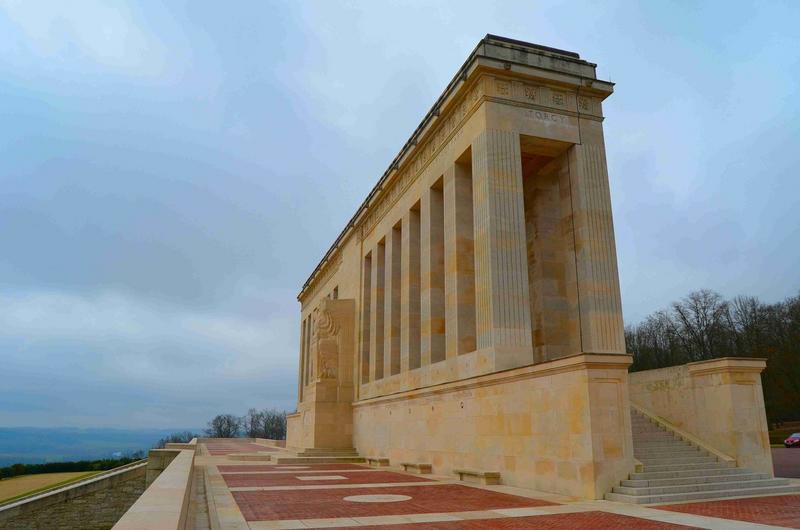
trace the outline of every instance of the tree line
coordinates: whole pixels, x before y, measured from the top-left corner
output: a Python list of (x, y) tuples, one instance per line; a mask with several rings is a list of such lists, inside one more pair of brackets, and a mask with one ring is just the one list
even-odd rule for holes
[(93, 471), (103, 471), (111, 469), (137, 461), (144, 457), (143, 452), (138, 452), (130, 456), (113, 459), (87, 460), (63, 462), (54, 462), (35, 464), (25, 464), (19, 463), (4, 467), (0, 467), (0, 479), (23, 475), (49, 473)]
[(206, 436), (216, 438), (234, 438), (242, 436), (253, 438), (262, 438), (278, 440), (284, 440), (286, 436), (286, 412), (273, 409), (258, 410), (252, 407), (244, 416), (238, 416), (231, 414), (221, 414), (216, 416), (209, 422), (205, 432)]
[(767, 417), (771, 424), (778, 424), (784, 421), (800, 420), (800, 304), (800, 295), (770, 304), (764, 303), (752, 296), (739, 296), (728, 300), (712, 290), (700, 290), (692, 293), (664, 309), (654, 312), (638, 324), (626, 326), (625, 333), (627, 351), (633, 354), (632, 371), (648, 370), (721, 357), (749, 357), (766, 358), (767, 366), (762, 375), (762, 379)]

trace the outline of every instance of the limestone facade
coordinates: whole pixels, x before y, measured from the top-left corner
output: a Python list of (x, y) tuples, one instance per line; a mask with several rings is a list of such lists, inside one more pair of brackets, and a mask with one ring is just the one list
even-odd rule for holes
[(288, 448), (357, 448), (361, 454), (433, 463), (435, 472), (448, 473), (461, 465), (500, 471), (504, 482), (595, 498), (633, 465), (626, 377), (630, 360), (625, 352), (616, 256), (602, 125), (602, 101), (614, 91), (611, 83), (597, 79), (594, 65), (569, 52), (487, 35), (472, 53), (302, 288), (298, 409), (289, 419)]

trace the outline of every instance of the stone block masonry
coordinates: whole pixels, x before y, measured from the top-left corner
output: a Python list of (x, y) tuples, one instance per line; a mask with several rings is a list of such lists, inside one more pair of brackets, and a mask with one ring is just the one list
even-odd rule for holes
[(145, 490), (146, 463), (138, 463), (71, 485), (25, 499), (0, 508), (0, 528), (7, 530), (109, 530), (135, 502)]

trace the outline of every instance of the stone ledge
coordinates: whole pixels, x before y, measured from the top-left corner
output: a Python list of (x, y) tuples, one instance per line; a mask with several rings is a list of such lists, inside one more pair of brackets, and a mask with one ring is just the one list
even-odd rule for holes
[(178, 530), (184, 528), (190, 495), (191, 482), (193, 474), (195, 451), (186, 449), (180, 451), (133, 505), (114, 526), (113, 530), (140, 530), (144, 528), (151, 530)]
[(744, 372), (761, 373), (766, 367), (766, 359), (762, 358), (723, 357), (719, 358), (694, 362), (686, 364), (689, 374), (694, 376), (725, 372)]
[(446, 393), (500, 384), (520, 380), (544, 377), (578, 370), (599, 369), (627, 369), (632, 363), (632, 356), (628, 354), (596, 353), (581, 353), (554, 360), (468, 378), (410, 390), (360, 400), (352, 403), (353, 408), (381, 403), (385, 403)]

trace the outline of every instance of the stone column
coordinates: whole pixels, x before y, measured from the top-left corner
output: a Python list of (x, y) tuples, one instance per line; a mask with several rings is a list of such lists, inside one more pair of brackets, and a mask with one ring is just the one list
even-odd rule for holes
[(400, 344), (401, 358), (401, 371), (419, 368), (420, 363), (420, 209), (410, 209), (402, 219), (402, 249), (401, 268), (402, 272), (401, 285), (401, 340)]
[(304, 318), (301, 322), (300, 348), (299, 357), (299, 366), (298, 389), (298, 401), (303, 402), (304, 380), (305, 358), (305, 337), (306, 335), (305, 322)]
[(582, 144), (573, 145), (569, 158), (577, 273), (582, 351), (593, 353), (625, 353), (625, 347), (618, 271), (607, 168), (601, 124), (582, 119)]
[(533, 363), (523, 190), (522, 169), (519, 135), (515, 132), (488, 129), (481, 132), (472, 144), (473, 191), (475, 235), (476, 317), (477, 349), (493, 349), (495, 353), (495, 369), (504, 369)]
[(385, 245), (382, 241), (373, 249), (372, 254), (371, 288), (372, 292), (370, 305), (372, 309), (370, 317), (370, 381), (375, 381), (383, 377), (384, 325), (384, 289), (385, 273), (384, 269), (385, 259)]
[(421, 202), (421, 360), (421, 366), (444, 360), (445, 334), (444, 301), (444, 267), (442, 190), (440, 184), (424, 191)]
[(373, 254), (363, 257), (362, 270), (363, 280), (361, 298), (362, 296), (361, 318), (361, 351), (360, 374), (360, 383), (362, 384), (370, 381), (371, 374), (370, 369), (371, 364), (370, 355), (370, 344), (372, 317), (372, 313), (374, 310), (371, 305), (372, 291), (372, 266)]
[(472, 182), (469, 168), (456, 162), (444, 173), (444, 207), (445, 291), (446, 349), (446, 357), (449, 358), (476, 350), (475, 329), (475, 287)]
[(385, 278), (384, 295), (385, 299), (384, 332), (384, 373), (386, 377), (400, 373), (400, 342), (401, 314), (400, 310), (401, 280), (401, 253), (402, 231), (401, 225), (397, 225), (386, 235)]

